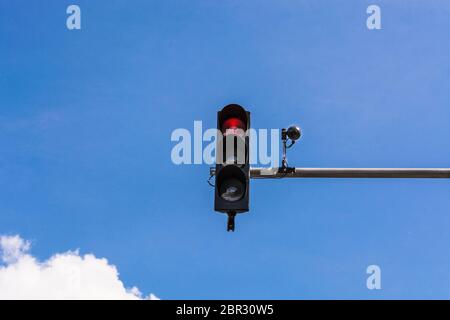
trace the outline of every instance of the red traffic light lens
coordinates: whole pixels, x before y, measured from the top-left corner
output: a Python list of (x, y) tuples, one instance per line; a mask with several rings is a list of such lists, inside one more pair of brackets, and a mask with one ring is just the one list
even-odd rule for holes
[(243, 131), (247, 130), (246, 129), (246, 126), (242, 120), (238, 118), (233, 117), (225, 120), (222, 125), (222, 131), (224, 135), (231, 134), (238, 135), (242, 135)]

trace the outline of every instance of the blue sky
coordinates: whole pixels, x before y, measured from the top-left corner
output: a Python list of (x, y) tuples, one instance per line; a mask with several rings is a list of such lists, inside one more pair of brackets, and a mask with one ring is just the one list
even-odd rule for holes
[[(218, 109), (233, 101), (250, 109), (254, 128), (281, 128), (295, 121), (303, 128), (303, 138), (288, 155), (291, 165), (310, 167), (450, 167), (450, 6), (448, 1), (203, 1), (48, 1), (0, 0), (0, 234), (18, 234), (33, 241), (33, 253), (41, 259), (69, 249), (91, 252), (117, 266), (123, 283), (164, 299), (229, 298), (295, 299), (310, 298), (450, 298), (450, 181), (440, 180), (280, 180), (251, 182), (251, 213), (237, 217), (236, 233), (226, 233), (225, 216), (213, 212), (213, 189), (207, 185), (208, 165), (175, 166), (170, 159), (172, 131), (177, 128), (192, 129), (194, 120), (202, 120), (205, 127), (214, 127)], [(377, 263), (382, 269), (382, 291), (366, 289), (366, 266)], [(66, 30), (66, 7), (75, 2), (82, 10), (82, 30)], [(381, 6), (382, 29), (369, 31), (366, 26), (366, 7), (372, 3)]]

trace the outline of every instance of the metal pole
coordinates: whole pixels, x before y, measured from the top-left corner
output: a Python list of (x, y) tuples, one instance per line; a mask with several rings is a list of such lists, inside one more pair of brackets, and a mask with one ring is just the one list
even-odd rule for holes
[(250, 173), (250, 177), (256, 179), (298, 178), (450, 178), (450, 168), (251, 168)]

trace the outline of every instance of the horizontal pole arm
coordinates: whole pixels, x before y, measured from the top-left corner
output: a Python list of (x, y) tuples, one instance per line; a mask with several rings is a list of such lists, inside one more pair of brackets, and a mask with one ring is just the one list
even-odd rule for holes
[(285, 168), (251, 168), (249, 177), (257, 179), (292, 178), (450, 178), (450, 168)]

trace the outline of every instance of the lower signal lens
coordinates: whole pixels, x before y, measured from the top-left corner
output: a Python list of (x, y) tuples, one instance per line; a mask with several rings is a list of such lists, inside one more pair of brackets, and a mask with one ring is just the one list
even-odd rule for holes
[(221, 190), (219, 190), (221, 198), (222, 198), (227, 201), (234, 202), (239, 200), (243, 197), (245, 192), (245, 188), (242, 182), (239, 180), (235, 178), (231, 178), (226, 180), (221, 184), (220, 189)]

